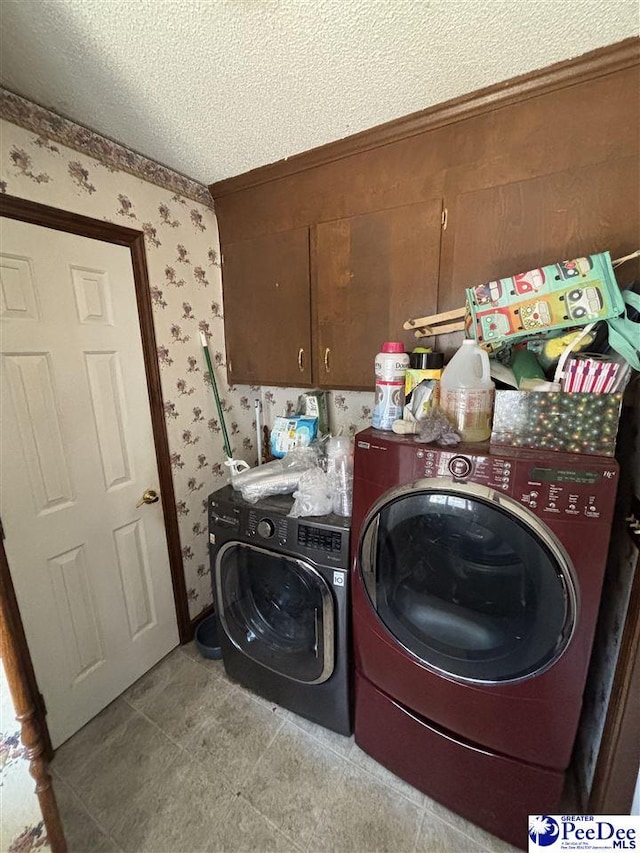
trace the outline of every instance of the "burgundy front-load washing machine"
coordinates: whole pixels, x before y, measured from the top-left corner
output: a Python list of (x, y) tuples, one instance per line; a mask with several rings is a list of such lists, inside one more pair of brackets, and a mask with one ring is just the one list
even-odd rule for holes
[(369, 428), (356, 436), (352, 529), (353, 557), (352, 602), (355, 663), (355, 739), (361, 748), (403, 779), (480, 826), (516, 845), (527, 847), (527, 815), (557, 812), (576, 733), (599, 605), (618, 478), (618, 464), (610, 458), (473, 445), (446, 449)]

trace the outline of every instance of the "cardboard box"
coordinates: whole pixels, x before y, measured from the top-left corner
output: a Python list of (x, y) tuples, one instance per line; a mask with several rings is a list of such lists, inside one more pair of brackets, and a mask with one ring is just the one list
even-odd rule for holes
[(496, 391), (492, 432), (490, 442), (494, 444), (545, 450), (563, 451), (594, 455), (613, 456), (622, 402), (622, 394), (586, 394), (578, 393), (511, 391)]

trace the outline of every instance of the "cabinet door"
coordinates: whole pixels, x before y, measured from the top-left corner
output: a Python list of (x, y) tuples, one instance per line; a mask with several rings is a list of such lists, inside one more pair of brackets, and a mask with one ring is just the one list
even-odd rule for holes
[[(465, 288), (563, 260), (609, 250), (613, 259), (637, 250), (640, 233), (639, 163), (636, 156), (605, 162), (532, 179), (460, 194), (449, 207), (448, 226), (443, 238), (440, 284), (440, 309), (445, 310), (465, 304)], [(637, 274), (637, 264), (627, 263), (615, 274), (622, 285)]]
[(403, 324), (407, 319), (431, 314), (436, 312), (442, 204), (440, 198), (424, 202), (352, 217), (318, 225), (314, 252), (316, 276), (316, 375), (321, 386), (327, 388), (374, 388), (374, 357), (385, 340), (402, 340), (410, 351), (418, 343), (413, 332), (403, 332)]
[(225, 245), (223, 251), (223, 288), (228, 379), (230, 383), (302, 386), (311, 384), (309, 244), (309, 229), (305, 227), (292, 231), (269, 235)]

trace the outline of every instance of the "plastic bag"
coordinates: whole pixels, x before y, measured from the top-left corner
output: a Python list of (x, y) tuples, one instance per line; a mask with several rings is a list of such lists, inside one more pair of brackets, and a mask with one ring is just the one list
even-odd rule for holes
[(319, 468), (314, 468), (303, 472), (300, 476), (297, 490), (293, 493), (294, 501), (293, 506), (289, 513), (289, 517), (320, 516), (331, 514), (333, 506), (333, 496), (329, 476)]
[(292, 450), (282, 458), (241, 473), (232, 478), (232, 484), (233, 488), (240, 491), (242, 498), (250, 503), (255, 503), (262, 498), (278, 494), (289, 494), (297, 489), (301, 475), (307, 471), (318, 467), (318, 451), (316, 447), (300, 447)]
[(640, 371), (640, 294), (628, 290), (623, 293), (623, 297), (625, 308), (619, 317), (607, 319), (609, 346), (626, 360), (634, 370)]

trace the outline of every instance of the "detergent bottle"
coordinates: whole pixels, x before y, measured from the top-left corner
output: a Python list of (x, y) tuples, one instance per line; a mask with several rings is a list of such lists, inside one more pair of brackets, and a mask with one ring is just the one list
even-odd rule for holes
[(474, 340), (466, 339), (444, 369), (440, 382), (440, 405), (461, 435), (463, 441), (470, 442), (484, 441), (490, 438), (495, 386), (490, 377), (490, 365), (487, 353), (477, 345)]
[(405, 351), (404, 345), (400, 342), (384, 342), (380, 351), (375, 358), (375, 403), (372, 420), (372, 426), (377, 429), (391, 431), (394, 421), (402, 418), (405, 396), (405, 376), (409, 363), (409, 356)]

